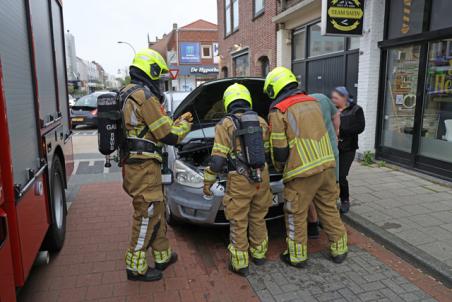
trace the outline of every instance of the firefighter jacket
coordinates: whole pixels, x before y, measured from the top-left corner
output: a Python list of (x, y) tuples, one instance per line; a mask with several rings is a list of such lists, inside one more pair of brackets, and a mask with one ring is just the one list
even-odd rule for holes
[[(190, 130), (190, 123), (183, 120), (175, 123), (167, 114), (157, 97), (145, 86), (141, 86), (144, 88), (135, 90), (124, 102), (123, 110), (124, 126), (127, 138), (140, 138), (144, 131), (145, 135), (141, 138), (155, 144), (158, 149), (164, 145), (159, 141), (171, 134), (175, 134), (178, 138), (177, 142), (180, 142)], [(142, 159), (155, 159), (161, 162), (162, 158), (160, 152), (133, 152), (133, 149), (130, 153), (129, 158)], [(129, 84), (123, 89), (126, 90), (132, 88), (134, 84)]]
[[(283, 181), (287, 182), (295, 178), (303, 177), (307, 177), (318, 174), (327, 169), (335, 167), (335, 159), (328, 133), (323, 118), (320, 107), (315, 98), (300, 93), (289, 97), (278, 103), (272, 105), (269, 115), (271, 155), (274, 166), (278, 169), (283, 170)], [(286, 162), (278, 161), (274, 154), (279, 150), (288, 150)]]
[[(235, 154), (241, 153), (241, 148), (240, 139), (236, 138), (235, 146), (235, 150), (233, 150), (234, 145), (232, 141), (235, 129), (237, 128), (231, 118), (226, 117), (221, 120), (215, 127), (215, 136), (214, 145), (211, 153), (212, 157), (218, 156), (226, 160), (231, 159), (235, 159)], [(269, 132), (268, 125), (263, 118), (259, 117), (260, 126), (262, 129), (264, 145), (266, 152), (270, 152), (269, 147), (270, 147), (269, 140)], [(208, 168), (211, 174), (215, 174), (215, 172)], [(215, 179), (215, 175), (211, 175), (213, 176), (213, 182)], [(240, 116), (241, 112), (235, 115)]]

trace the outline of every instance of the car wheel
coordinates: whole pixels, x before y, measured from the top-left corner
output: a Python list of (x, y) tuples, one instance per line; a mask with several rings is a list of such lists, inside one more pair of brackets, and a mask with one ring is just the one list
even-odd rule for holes
[(64, 186), (64, 176), (63, 167), (60, 159), (56, 156), (53, 161), (51, 174), (50, 175), (50, 188), (51, 192), (50, 197), (50, 207), (52, 222), (47, 232), (43, 247), (50, 252), (57, 252), (61, 250), (64, 244), (66, 231), (66, 214), (67, 216), (66, 198)]
[(165, 218), (167, 222), (168, 225), (172, 226), (176, 226), (180, 224), (180, 221), (177, 220), (171, 212), (171, 210), (169, 206), (168, 202), (165, 202), (165, 207), (166, 209), (165, 214)]

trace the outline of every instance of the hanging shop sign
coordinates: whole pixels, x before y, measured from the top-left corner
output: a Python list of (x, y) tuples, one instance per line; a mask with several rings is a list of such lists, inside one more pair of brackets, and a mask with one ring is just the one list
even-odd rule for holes
[(351, 36), (361, 36), (363, 31), (364, 11), (364, 0), (322, 0), (322, 35)]

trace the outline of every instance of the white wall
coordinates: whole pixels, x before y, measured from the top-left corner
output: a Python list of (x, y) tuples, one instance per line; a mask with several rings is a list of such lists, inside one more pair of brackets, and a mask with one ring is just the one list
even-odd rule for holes
[[(359, 63), (358, 86), (358, 95), (357, 100), (359, 105), (363, 108), (366, 120), (366, 128), (363, 134), (360, 135), (360, 148), (359, 153), (366, 151), (375, 152), (375, 141), (377, 121), (378, 97), (380, 68), (384, 68), (380, 64), (380, 50), (377, 43), (383, 39), (384, 23), (385, 0), (373, 0), (371, 1), (366, 1), (365, 8), (364, 33), (360, 41), (360, 54)], [(379, 84), (384, 86), (384, 83)]]

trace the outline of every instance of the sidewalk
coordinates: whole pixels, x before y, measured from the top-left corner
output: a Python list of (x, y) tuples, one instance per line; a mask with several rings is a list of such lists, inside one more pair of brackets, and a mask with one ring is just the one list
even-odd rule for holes
[(81, 184), (68, 214), (67, 235), (65, 246), (61, 252), (52, 258), (49, 265), (34, 268), (25, 286), (18, 297), (20, 302), (123, 301), (189, 302), (288, 301), (434, 301), (448, 302), (452, 300), (452, 291), (404, 261), (373, 241), (349, 227), (350, 255), (343, 265), (334, 265), (327, 257), (328, 242), (323, 233), (321, 239), (309, 241), (310, 260), (307, 269), (299, 270), (287, 266), (279, 261), (279, 254), (285, 246), (283, 221), (269, 223), (270, 250), (268, 263), (262, 267), (251, 266), (251, 274), (246, 280), (227, 271), (227, 254), (228, 232), (226, 228), (209, 228), (184, 224), (179, 227), (170, 228), (168, 233), (172, 247), (179, 253), (179, 261), (165, 271), (162, 281), (150, 283), (128, 282), (124, 270), (124, 251), (129, 239), (132, 208), (129, 199), (122, 190), (121, 183), (116, 181), (111, 183)]
[(450, 287), (452, 287), (452, 187), (442, 186), (431, 182), (425, 179), (389, 168), (367, 167), (355, 162), (350, 173), (349, 179), (352, 203), (350, 213), (344, 217), (347, 222), (373, 237), (404, 258), (413, 262), (437, 277)]

